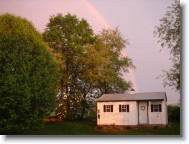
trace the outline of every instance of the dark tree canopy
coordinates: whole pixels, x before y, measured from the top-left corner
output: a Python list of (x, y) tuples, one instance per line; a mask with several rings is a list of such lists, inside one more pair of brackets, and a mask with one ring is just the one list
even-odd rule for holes
[(0, 117), (0, 131), (12, 131), (20, 129), (22, 130), (24, 129), (35, 128), (39, 127), (42, 123), (43, 118), (48, 115), (54, 110), (56, 97), (57, 94), (58, 70), (57, 64), (49, 50), (48, 46), (44, 43), (41, 36), (31, 23), (26, 20), (20, 17), (8, 14), (0, 15)]
[(179, 0), (175, 0), (173, 4), (167, 8), (167, 11), (162, 19), (160, 19), (160, 25), (155, 27), (155, 29), (154, 33), (159, 39), (158, 43), (159, 42), (161, 44), (162, 48), (166, 48), (170, 49), (170, 53), (171, 55), (170, 59), (172, 60), (173, 64), (172, 68), (168, 71), (164, 71), (163, 75), (161, 75), (165, 78), (164, 81), (164, 86), (168, 86), (172, 87), (176, 90), (179, 91), (180, 89), (180, 45), (180, 15), (181, 17), (180, 8), (180, 2)]

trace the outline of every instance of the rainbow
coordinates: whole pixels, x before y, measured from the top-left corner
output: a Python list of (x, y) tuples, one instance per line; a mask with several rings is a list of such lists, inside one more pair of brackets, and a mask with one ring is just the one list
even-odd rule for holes
[[(103, 17), (95, 7), (95, 6), (91, 4), (88, 0), (82, 0), (82, 1), (86, 6), (93, 14), (103, 26), (105, 28), (111, 28), (107, 21)], [(134, 91), (138, 91), (138, 89), (135, 76), (133, 69), (129, 69), (128, 76), (128, 77), (131, 81), (132, 83), (132, 87), (136, 90)], [(126, 57), (127, 55), (127, 53), (123, 51), (121, 52), (122, 56)]]

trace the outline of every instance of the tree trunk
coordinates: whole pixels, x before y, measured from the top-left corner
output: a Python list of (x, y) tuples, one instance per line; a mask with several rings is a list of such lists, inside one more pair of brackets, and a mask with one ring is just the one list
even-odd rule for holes
[(82, 99), (83, 103), (82, 104), (82, 111), (81, 118), (83, 121), (85, 113), (86, 109), (86, 96), (87, 94), (84, 87), (83, 101)]

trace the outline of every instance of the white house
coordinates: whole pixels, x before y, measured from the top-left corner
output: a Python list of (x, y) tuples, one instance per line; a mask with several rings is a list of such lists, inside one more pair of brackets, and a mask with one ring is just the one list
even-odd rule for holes
[(147, 124), (152, 125), (156, 124), (163, 125), (167, 125), (168, 123), (167, 104), (167, 100), (166, 93), (164, 92), (151, 92), (147, 93), (137, 93), (129, 94), (131, 93), (119, 94), (105, 94), (100, 97), (97, 101), (97, 125), (136, 125)]

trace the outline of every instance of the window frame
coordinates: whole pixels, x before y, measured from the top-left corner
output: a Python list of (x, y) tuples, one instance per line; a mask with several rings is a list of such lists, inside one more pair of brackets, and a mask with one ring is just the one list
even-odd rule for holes
[(162, 104), (151, 104), (151, 112), (162, 112)]
[(103, 112), (113, 112), (113, 105), (103, 105)]
[(125, 104), (123, 105), (119, 105), (119, 112), (129, 112), (129, 104)]
[(111, 112), (111, 105), (106, 105), (106, 112)]

